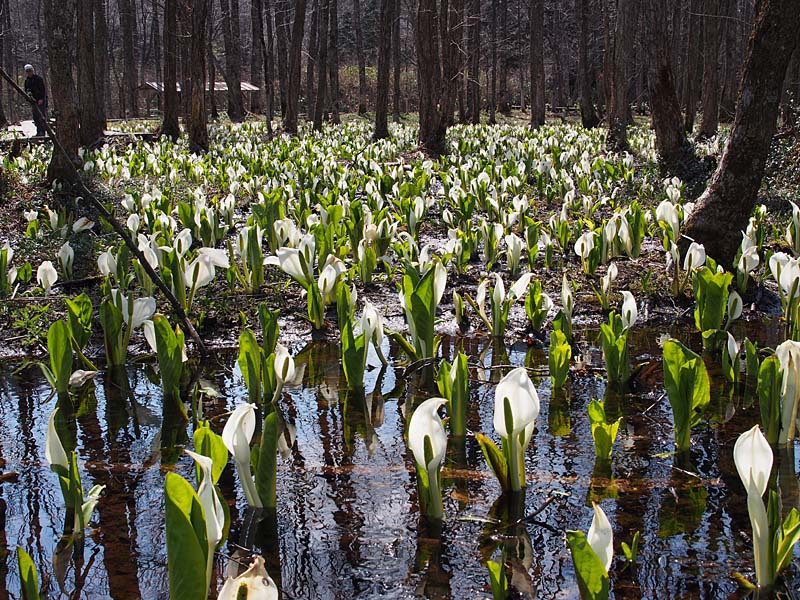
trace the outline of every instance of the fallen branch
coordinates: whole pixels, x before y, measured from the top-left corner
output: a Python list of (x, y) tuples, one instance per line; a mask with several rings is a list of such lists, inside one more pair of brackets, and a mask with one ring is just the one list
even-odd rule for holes
[(54, 145), (54, 152), (59, 152), (64, 156), (74, 183), (83, 196), (112, 227), (137, 259), (144, 270), (168, 300), (186, 330), (203, 356), (208, 354), (205, 345), (184, 311), (183, 307), (166, 284), (145, 258), (144, 254), (130, 236), (128, 232), (94, 195), (81, 179), (80, 174), (73, 162), (73, 158), (65, 149), (56, 136), (51, 126), (43, 116), (35, 100), (26, 94), (4, 69), (0, 67), (0, 76), (30, 104), (44, 124), (47, 133)]

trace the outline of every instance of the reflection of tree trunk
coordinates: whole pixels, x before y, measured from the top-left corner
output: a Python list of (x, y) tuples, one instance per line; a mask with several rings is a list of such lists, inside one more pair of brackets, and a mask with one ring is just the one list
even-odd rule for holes
[(703, 69), (703, 54), (700, 50), (702, 45), (702, 21), (698, 15), (702, 10), (703, 0), (690, 0), (690, 14), (688, 20), (688, 34), (684, 88), (685, 110), (684, 128), (687, 133), (693, 133), (698, 97), (698, 89)]
[(545, 84), (543, 38), (544, 5), (543, 0), (530, 0), (529, 12), (530, 30), (530, 69), (531, 91), (531, 127), (535, 128), (545, 124)]
[(394, 14), (393, 4), (398, 0), (381, 0), (380, 9), (378, 41), (377, 72), (377, 80), (374, 140), (383, 139), (389, 137), (388, 126), (388, 109), (389, 97), (391, 46), (392, 18)]
[(588, 55), (589, 37), (588, 33), (589, 23), (589, 0), (577, 0), (576, 7), (579, 41), (578, 63), (580, 95), (580, 103), (582, 123), (585, 128), (594, 128), (600, 123), (592, 98), (592, 89), (591, 72)]
[(704, 50), (705, 58), (702, 89), (702, 114), (700, 130), (700, 136), (709, 137), (715, 135), (718, 129), (719, 93), (719, 62), (718, 58), (721, 26), (720, 21), (720, 14), (721, 0), (706, 0), (703, 7), (706, 14), (704, 20)]
[(358, 100), (358, 114), (362, 115), (366, 113), (367, 82), (366, 81), (366, 64), (364, 52), (363, 32), (361, 22), (361, 11), (360, 0), (353, 0), (353, 22), (358, 68), (359, 85)]
[(190, 110), (187, 129), (191, 148), (193, 152), (204, 152), (208, 150), (209, 145), (205, 104), (205, 66), (207, 21), (209, 5), (209, 0), (192, 0), (192, 11), (191, 20), (192, 24), (191, 51), (191, 73)]
[(749, 41), (737, 103), (736, 117), (718, 168), (686, 223), (685, 235), (705, 245), (707, 253), (725, 267), (730, 267), (741, 240), (741, 231), (745, 229), (756, 200), (776, 122), (780, 92), (789, 60), (798, 42), (797, 32), (800, 27), (800, 13), (797, 9), (795, 0), (765, 0), (760, 3), (753, 31)]
[(161, 129), (161, 134), (169, 137), (176, 142), (180, 133), (178, 115), (177, 73), (177, 27), (176, 0), (165, 0), (164, 19), (164, 111)]
[(288, 75), (286, 99), (286, 109), (284, 115), (283, 126), (287, 133), (296, 135), (298, 130), (298, 118), (301, 68), (301, 54), (304, 31), (307, 0), (296, 0), (294, 19), (292, 29), (288, 66)]

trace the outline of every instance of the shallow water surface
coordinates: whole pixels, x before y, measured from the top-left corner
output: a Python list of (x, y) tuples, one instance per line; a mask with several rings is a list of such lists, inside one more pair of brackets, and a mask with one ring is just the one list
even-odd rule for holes
[[(485, 338), (445, 338), (440, 352), (450, 358), (460, 347), (470, 356), (472, 397), (468, 415), (469, 430), (491, 434), (494, 385), (511, 364), (529, 366), (543, 406), (527, 456), (528, 489), (524, 495), (504, 498), (473, 437), (450, 441), (444, 479), (446, 522), (436, 527), (419, 517), (413, 459), (402, 438), (408, 416), (420, 400), (436, 394), (430, 366), (371, 368), (364, 394), (348, 394), (340, 377), (336, 344), (314, 344), (294, 352), (303, 383), (285, 387), (280, 407), (289, 444), (279, 462), (277, 515), (266, 516), (249, 511), (232, 465), (221, 475), (220, 488), (230, 505), (232, 525), (228, 543), (216, 557), (217, 582), (254, 552), (263, 554), (284, 598), (490, 598), (487, 560), (505, 560), (513, 589), (522, 597), (578, 598), (576, 580), (563, 532), (589, 528), (592, 501), (600, 503), (614, 526), (616, 556), (610, 580), (615, 598), (723, 598), (743, 595), (729, 575), (733, 570), (752, 575), (752, 551), (744, 491), (732, 461), (735, 437), (761, 420), (749, 394), (716, 385), (706, 427), (697, 428), (690, 458), (674, 458), (671, 411), (660, 381), (660, 353), (654, 332), (643, 330), (631, 338), (632, 354), (643, 366), (632, 389), (623, 394), (606, 390), (601, 353), (588, 343), (593, 334), (584, 331), (581, 360), (566, 390), (552, 395), (545, 351), (520, 345), (504, 348)], [(152, 365), (131, 364), (124, 370), (100, 372), (95, 387), (75, 401), (74, 439), (85, 490), (97, 483), (106, 486), (82, 548), (59, 546), (65, 513), (57, 480), (44, 459), (44, 441), (48, 418), (57, 401), (36, 368), (0, 376), (0, 457), (3, 471), (19, 473), (0, 484), (0, 597), (20, 597), (15, 549), (19, 544), (31, 553), (49, 597), (167, 599), (163, 485), (166, 472), (173, 470), (194, 482), (192, 462), (181, 450), (191, 446), (192, 425), (163, 414), (161, 390)], [(220, 433), (229, 411), (248, 397), (233, 356), (221, 356), (194, 366), (187, 390), (196, 382), (217, 388), (221, 396), (202, 398), (202, 413)], [(605, 398), (607, 412), (624, 416), (610, 468), (596, 464), (586, 407), (593, 398)], [(775, 473), (785, 508), (800, 506), (799, 461), (792, 447), (776, 453)], [(630, 542), (634, 531), (641, 531), (639, 563), (628, 568), (621, 557), (620, 541)], [(788, 589), (800, 591), (797, 563), (788, 573)], [(768, 330), (757, 330), (763, 342), (774, 343)]]

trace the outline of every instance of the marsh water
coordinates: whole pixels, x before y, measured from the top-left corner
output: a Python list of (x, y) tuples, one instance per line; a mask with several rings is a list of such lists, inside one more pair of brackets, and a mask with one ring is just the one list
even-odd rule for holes
[[(348, 394), (341, 378), (336, 343), (318, 343), (292, 348), (300, 378), (285, 389), (280, 403), (286, 446), (279, 461), (277, 515), (249, 511), (232, 465), (224, 471), (219, 486), (230, 507), (232, 524), (228, 542), (215, 559), (217, 582), (254, 553), (262, 554), (284, 598), (490, 598), (487, 560), (506, 561), (511, 588), (521, 597), (578, 598), (576, 579), (564, 535), (566, 530), (589, 528), (592, 501), (600, 503), (614, 527), (616, 558), (610, 574), (614, 598), (722, 598), (746, 596), (730, 576), (735, 570), (752, 576), (752, 555), (745, 494), (731, 457), (735, 437), (761, 420), (751, 393), (722, 384), (712, 356), (707, 361), (715, 383), (706, 425), (695, 430), (690, 457), (675, 457), (671, 410), (661, 382), (661, 354), (655, 330), (633, 331), (630, 344), (638, 372), (632, 387), (624, 392), (606, 389), (602, 358), (591, 330), (579, 332), (579, 356), (566, 390), (552, 394), (545, 349), (520, 343), (505, 347), (485, 337), (444, 339), (439, 352), (448, 359), (460, 348), (470, 356), (471, 399), (467, 428), (494, 436), (492, 421), (494, 385), (511, 364), (529, 366), (543, 405), (527, 455), (528, 490), (521, 497), (503, 497), (473, 436), (450, 441), (444, 475), (445, 521), (436, 527), (419, 516), (413, 460), (403, 438), (407, 417), (419, 401), (436, 393), (430, 364), (401, 365), (395, 348), (385, 347), (391, 364), (383, 370), (373, 355), (364, 394)], [(39, 571), (42, 586), (49, 598), (168, 598), (163, 489), (165, 473), (173, 470), (194, 481), (192, 461), (181, 450), (191, 446), (192, 422), (201, 412), (220, 433), (229, 412), (248, 397), (234, 355), (222, 354), (192, 365), (186, 389), (201, 388), (207, 393), (186, 394), (192, 420), (187, 424), (163, 414), (161, 390), (153, 364), (132, 362), (123, 370), (102, 372), (74, 403), (74, 440), (85, 490), (97, 483), (106, 486), (81, 547), (59, 545), (64, 523), (63, 503), (56, 477), (45, 460), (44, 441), (49, 416), (57, 402), (37, 367), (0, 371), (0, 463), (5, 474), (0, 487), (0, 597), (20, 598), (15, 547), (28, 549)], [(605, 398), (607, 413), (624, 417), (610, 466), (596, 464), (586, 408), (592, 398)], [(792, 447), (776, 452), (775, 477), (785, 509), (800, 505), (800, 454)], [(756, 323), (739, 332), (773, 346), (780, 341), (772, 326)], [(626, 564), (619, 546), (641, 532), (637, 564)], [(784, 589), (800, 594), (797, 550)], [(700, 338), (672, 331), (698, 348)]]

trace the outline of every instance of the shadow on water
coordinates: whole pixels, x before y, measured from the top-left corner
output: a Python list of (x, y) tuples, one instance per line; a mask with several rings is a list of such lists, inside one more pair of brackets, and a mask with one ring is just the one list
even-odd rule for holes
[[(753, 572), (745, 496), (731, 457), (736, 436), (760, 420), (751, 395), (721, 384), (721, 377), (707, 356), (715, 386), (707, 426), (696, 428), (692, 450), (685, 456), (674, 455), (671, 411), (660, 380), (660, 352), (653, 332), (644, 330), (631, 339), (632, 355), (641, 367), (631, 389), (608, 389), (597, 348), (579, 343), (579, 365), (565, 389), (551, 392), (545, 349), (518, 344), (510, 347), (481, 337), (443, 339), (439, 353), (450, 361), (459, 350), (469, 354), (470, 398), (466, 437), (450, 439), (443, 475), (446, 521), (434, 524), (419, 516), (413, 460), (404, 440), (408, 417), (421, 400), (437, 394), (432, 363), (412, 367), (402, 364), (396, 348), (385, 349), (393, 364), (384, 368), (372, 354), (364, 391), (348, 391), (338, 366), (338, 345), (314, 342), (296, 354), (297, 382), (285, 387), (280, 403), (281, 432), (277, 510), (271, 513), (248, 510), (234, 469), (226, 469), (218, 484), (231, 509), (232, 526), (227, 547), (215, 562), (217, 581), (244, 570), (253, 551), (262, 555), (284, 598), (490, 598), (488, 561), (502, 563), (515, 598), (576, 598), (579, 592), (563, 532), (590, 526), (592, 501), (601, 504), (614, 526), (616, 555), (637, 530), (641, 533), (639, 564), (629, 567), (618, 557), (611, 569), (614, 598), (714, 598), (743, 596), (730, 576), (731, 571)], [(104, 371), (78, 397), (56, 400), (36, 368), (0, 376), (0, 468), (18, 474), (0, 483), (0, 597), (20, 597), (15, 546), (27, 548), (39, 569), (42, 588), (52, 597), (167, 598), (163, 487), (166, 471), (175, 471), (193, 481), (193, 464), (184, 453), (200, 411), (219, 433), (233, 407), (248, 397), (233, 356), (193, 365), (183, 389), (189, 420), (178, 405), (166, 406), (153, 364)], [(504, 496), (488, 468), (472, 433), (492, 434), (494, 386), (510, 366), (527, 366), (541, 398), (541, 412), (527, 455), (528, 490)], [(84, 487), (107, 486), (82, 544), (67, 547), (62, 540), (65, 517), (57, 481), (44, 459), (44, 442), (49, 414), (59, 403), (59, 430), (77, 451)], [(596, 461), (586, 407), (593, 398), (604, 399), (608, 417), (623, 420), (611, 462)], [(790, 447), (776, 452), (775, 478), (785, 508), (800, 505), (797, 453)], [(780, 341), (772, 329), (759, 326), (745, 332), (766, 345)], [(197, 387), (218, 389), (220, 395), (189, 393)], [(792, 587), (800, 585), (797, 565), (788, 574)], [(698, 348), (696, 335), (673, 331)], [(594, 332), (586, 331), (579, 339), (593, 341)]]

